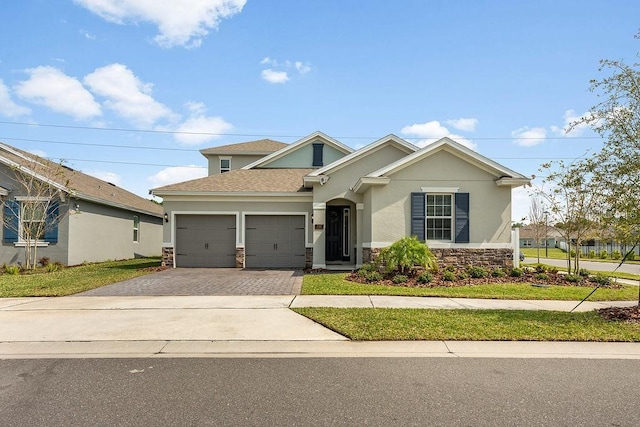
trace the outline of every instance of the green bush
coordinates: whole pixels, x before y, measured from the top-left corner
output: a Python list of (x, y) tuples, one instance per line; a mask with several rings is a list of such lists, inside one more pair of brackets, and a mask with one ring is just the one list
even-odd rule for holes
[(388, 272), (398, 271), (402, 274), (408, 274), (414, 267), (423, 267), (429, 269), (433, 269), (437, 267), (436, 257), (431, 252), (425, 244), (421, 242), (414, 236), (410, 237), (405, 237), (392, 244), (392, 245), (381, 250), (380, 254), (376, 261), (384, 266)]
[(600, 285), (605, 286), (610, 284), (611, 283), (611, 279), (610, 277), (600, 273), (597, 274), (591, 278), (592, 281)]
[(616, 250), (614, 251), (612, 251), (611, 256), (612, 259), (617, 260), (622, 258), (622, 255), (620, 251)]
[(512, 268), (509, 273), (511, 277), (521, 277), (523, 274), (523, 270), (519, 268)]
[(45, 267), (45, 270), (49, 273), (57, 271), (60, 267), (61, 266), (57, 263), (47, 263)]
[(367, 274), (366, 279), (369, 282), (377, 282), (382, 280), (382, 276), (379, 272), (375, 271), (372, 271)]
[(625, 259), (627, 261), (634, 261), (636, 256), (637, 255), (633, 252), (628, 252), (630, 253), (626, 254)]
[(582, 269), (579, 269), (578, 275), (582, 277), (588, 277), (590, 274), (588, 270), (584, 268), (580, 268)]
[(417, 278), (418, 283), (424, 284), (429, 283), (433, 280), (433, 276), (432, 273), (428, 272), (422, 272)]
[(6, 274), (13, 275), (17, 275), (20, 273), (21, 269), (18, 265), (6, 265), (5, 263), (4, 268), (4, 270)]
[(570, 252), (570, 257), (573, 258), (576, 256), (576, 253), (574, 249), (571, 249)]
[(595, 250), (589, 250), (588, 254), (588, 258), (590, 259), (594, 259), (596, 257), (596, 253)]
[(546, 266), (543, 264), (536, 264), (535, 267), (535, 272), (538, 273), (545, 273), (547, 270), (547, 266)]
[(447, 265), (444, 269), (445, 272), (455, 272), (455, 266), (451, 265)]
[(459, 280), (464, 280), (470, 277), (468, 273), (464, 271), (461, 271), (456, 274), (458, 275), (456, 275)]
[(455, 273), (454, 272), (445, 270), (443, 274), (443, 280), (448, 281), (456, 281), (457, 277)]
[(372, 272), (375, 271), (375, 265), (371, 263), (367, 263), (367, 264), (362, 265), (362, 267), (358, 270), (356, 274), (360, 277), (365, 278)]
[(469, 266), (467, 270), (468, 275), (473, 278), (482, 278), (487, 277), (489, 273), (488, 272), (484, 267), (476, 266)]
[(408, 281), (408, 277), (405, 275), (395, 275), (392, 280), (394, 282), (392, 283), (398, 284), (405, 283)]
[(506, 274), (504, 270), (500, 268), (494, 268), (491, 272), (491, 276), (494, 277), (504, 277)]
[(599, 256), (600, 259), (606, 259), (608, 258), (608, 254), (607, 250), (604, 249), (600, 251)]
[(573, 274), (568, 274), (565, 276), (565, 280), (569, 282), (576, 283), (580, 282), (582, 279), (583, 278), (579, 275)]
[(545, 281), (549, 279), (549, 276), (545, 273), (538, 273), (533, 277), (538, 280)]

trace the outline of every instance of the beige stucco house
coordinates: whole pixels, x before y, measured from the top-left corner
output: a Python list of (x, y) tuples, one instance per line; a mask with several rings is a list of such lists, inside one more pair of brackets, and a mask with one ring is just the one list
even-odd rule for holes
[[(110, 183), (42, 158), (0, 142), (0, 194), (2, 225), (2, 239), (0, 247), (0, 264), (13, 264), (25, 262), (25, 248), (29, 245), (36, 248), (37, 260), (45, 256), (51, 262), (59, 262), (65, 265), (76, 265), (86, 262), (126, 259), (143, 256), (160, 256), (162, 243), (163, 211), (161, 206)], [(36, 234), (31, 235), (24, 229), (34, 227), (34, 223), (43, 223)], [(40, 216), (34, 216), (34, 212), (40, 212)]]
[(511, 237), (511, 189), (529, 183), (529, 179), (447, 138), (443, 138), (423, 148), (419, 148), (394, 135), (386, 136), (356, 151), (321, 132), (316, 132), (289, 145), (269, 140), (254, 141), (202, 150), (209, 163), (209, 177), (202, 178), (153, 189), (152, 193), (163, 198), (163, 205), (169, 221), (164, 226), (163, 263), (179, 267), (317, 268), (356, 268), (372, 259), (378, 251), (405, 236), (416, 235), (447, 263), (498, 265), (510, 264), (513, 256)]

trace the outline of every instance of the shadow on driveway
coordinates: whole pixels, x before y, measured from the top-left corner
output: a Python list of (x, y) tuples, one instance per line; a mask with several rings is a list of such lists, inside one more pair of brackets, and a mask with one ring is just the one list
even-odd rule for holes
[(301, 289), (303, 274), (301, 270), (270, 270), (219, 268), (174, 268), (98, 288), (74, 295), (78, 296), (202, 296), (225, 295), (298, 295)]

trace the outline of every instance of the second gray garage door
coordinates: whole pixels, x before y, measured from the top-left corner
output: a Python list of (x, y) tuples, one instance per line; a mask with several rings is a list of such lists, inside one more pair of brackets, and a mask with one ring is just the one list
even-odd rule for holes
[(305, 268), (305, 217), (298, 215), (271, 215), (255, 216), (246, 216), (245, 261), (245, 266), (249, 268)]
[(176, 215), (176, 267), (235, 267), (236, 217), (231, 215)]

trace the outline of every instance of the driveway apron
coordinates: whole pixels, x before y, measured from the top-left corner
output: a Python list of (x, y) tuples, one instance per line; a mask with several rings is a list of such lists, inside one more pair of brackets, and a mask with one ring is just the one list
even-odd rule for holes
[(98, 288), (75, 295), (78, 296), (204, 296), (227, 295), (296, 295), (300, 293), (303, 275), (301, 270), (271, 270), (220, 268), (174, 268)]

